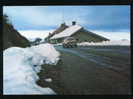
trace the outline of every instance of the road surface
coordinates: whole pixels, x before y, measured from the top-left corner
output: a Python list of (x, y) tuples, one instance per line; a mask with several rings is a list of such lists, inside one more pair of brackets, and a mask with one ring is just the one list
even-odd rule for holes
[[(64, 48), (61, 46), (55, 46), (56, 50), (58, 50), (61, 54), (61, 60), (60, 64), (57, 64), (56, 69), (52, 70), (51, 68), (47, 70), (50, 71), (51, 69), (51, 72), (48, 77), (51, 75), (54, 75), (50, 77), (52, 78), (53, 79), (53, 83), (47, 85), (49, 86), (59, 94), (72, 95), (92, 95), (103, 94), (101, 95), (108, 94), (130, 94), (130, 77), (130, 48), (128, 47), (119, 47), (121, 46), (113, 47), (86, 47), (68, 48)], [(43, 83), (39, 84), (43, 86)], [(54, 68), (56, 67), (51, 67)]]

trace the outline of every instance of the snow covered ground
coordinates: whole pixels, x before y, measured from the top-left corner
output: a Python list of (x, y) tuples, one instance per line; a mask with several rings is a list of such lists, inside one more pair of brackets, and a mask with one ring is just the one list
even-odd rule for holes
[[(117, 40), (105, 41), (96, 43), (92, 42), (86, 42), (78, 43), (79, 46), (110, 46), (108, 45), (115, 46), (130, 46), (130, 40), (126, 40), (125, 39), (121, 40)], [(59, 44), (53, 44), (56, 45), (62, 45), (62, 43), (57, 43)]]
[(50, 33), (51, 33), (55, 30), (39, 30), (41, 31), (37, 30), (26, 30), (24, 31), (20, 31), (18, 32), (29, 40), (29, 41), (33, 41), (37, 38), (45, 39), (49, 34)]
[(12, 47), (5, 50), (4, 49), (3, 60), (4, 67), (3, 65), (4, 78), (3, 82), (4, 86), (3, 90), (4, 94), (12, 95), (13, 94), (47, 94), (51, 94), (55, 95), (56, 93), (50, 88), (43, 88), (37, 85), (36, 82), (39, 78), (37, 74), (41, 69), (41, 65), (44, 64), (51, 64), (55, 65), (58, 62), (60, 54), (61, 53), (57, 52), (53, 46), (54, 45), (48, 44), (41, 44), (39, 45), (26, 48)]
[(110, 46), (108, 45), (114, 46), (112, 45), (117, 46), (130, 46), (130, 41), (128, 40), (113, 40), (109, 41), (105, 41), (97, 43), (92, 42), (88, 43), (90, 42), (86, 42), (78, 43), (79, 46), (88, 46), (90, 45), (93, 46), (91, 45), (96, 46)]

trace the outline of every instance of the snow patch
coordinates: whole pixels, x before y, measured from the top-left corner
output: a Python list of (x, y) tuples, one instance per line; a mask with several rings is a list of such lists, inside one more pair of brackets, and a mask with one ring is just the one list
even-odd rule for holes
[(45, 79), (46, 82), (52, 82), (52, 79), (50, 78)]
[(3, 62), (4, 76), (3, 74), (4, 81), (3, 79), (4, 88), (3, 90), (4, 94), (56, 94), (52, 89), (48, 88), (42, 88), (36, 84), (36, 82), (39, 78), (37, 74), (41, 69), (41, 65), (45, 63), (46, 64), (54, 64), (54, 65), (58, 62), (60, 54), (54, 49), (53, 45), (49, 44), (41, 44), (37, 46), (34, 46), (26, 48), (12, 47), (5, 50), (4, 51), (3, 58)]

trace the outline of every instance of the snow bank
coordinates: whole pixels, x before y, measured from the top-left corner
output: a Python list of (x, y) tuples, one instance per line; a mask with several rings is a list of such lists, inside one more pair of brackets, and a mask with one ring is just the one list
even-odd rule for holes
[(108, 45), (113, 46), (130, 46), (130, 41), (128, 40), (114, 40), (110, 41), (105, 41), (96, 43), (92, 42), (86, 42), (78, 43), (79, 46), (91, 46), (89, 45), (94, 46), (110, 46)]
[[(34, 52), (37, 56), (38, 55), (44, 56), (43, 57), (45, 60), (46, 65), (47, 64), (51, 64), (56, 65), (56, 63), (57, 63), (59, 59), (59, 54), (60, 56), (59, 52), (57, 52), (53, 46), (54, 45), (48, 44), (41, 44), (37, 46), (33, 46), (27, 50)], [(38, 57), (37, 59), (39, 59)]]
[(41, 69), (41, 65), (45, 63), (48, 64), (55, 64), (58, 62), (60, 54), (57, 52), (51, 44), (41, 44), (41, 45), (29, 47), (30, 48), (23, 48), (15, 47), (9, 48), (4, 51), (3, 59), (4, 63), (3, 61), (4, 76), (4, 80), (3, 85), (4, 83), (4, 88), (3, 90), (4, 94), (56, 94), (52, 89), (48, 88), (42, 88), (37, 85), (36, 82), (39, 78), (37, 74)]

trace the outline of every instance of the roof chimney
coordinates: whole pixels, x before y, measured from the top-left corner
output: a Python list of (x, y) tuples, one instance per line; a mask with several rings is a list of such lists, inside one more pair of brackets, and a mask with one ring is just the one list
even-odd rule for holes
[(65, 22), (61, 24), (61, 27), (66, 26)]
[(72, 25), (76, 25), (76, 21), (72, 21)]

